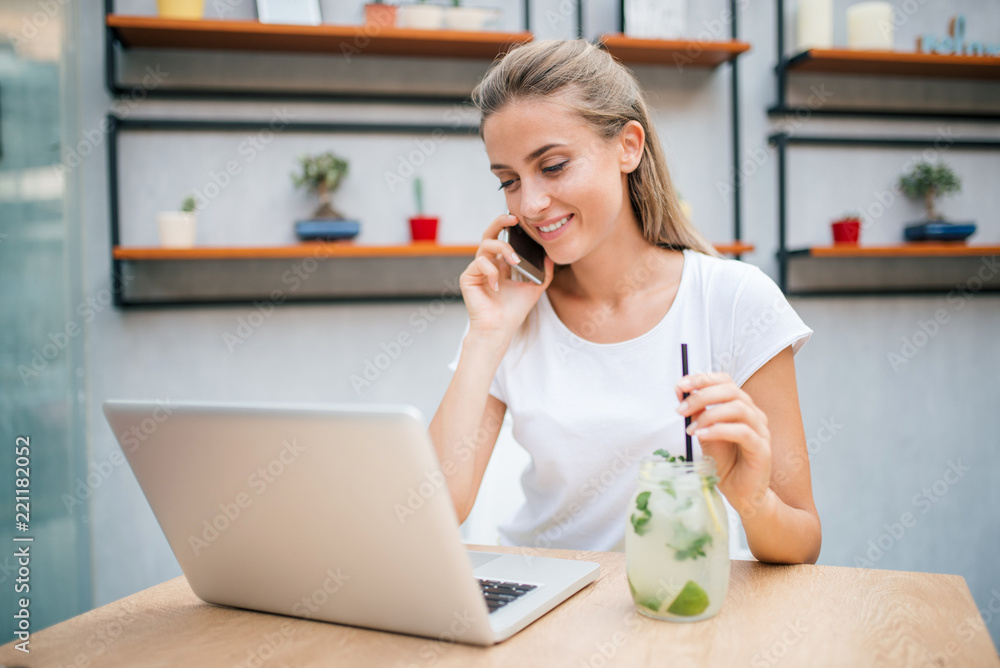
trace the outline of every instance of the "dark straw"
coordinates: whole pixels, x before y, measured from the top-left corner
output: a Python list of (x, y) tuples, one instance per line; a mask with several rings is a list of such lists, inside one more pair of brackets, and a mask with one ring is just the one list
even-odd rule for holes
[[(686, 462), (690, 462), (693, 460), (692, 445), (692, 439), (687, 430), (691, 423), (691, 417), (686, 415), (685, 421)], [(687, 344), (682, 342), (681, 346), (682, 368), (683, 377), (688, 375), (688, 367)], [(690, 393), (684, 392), (682, 398), (687, 399)]]

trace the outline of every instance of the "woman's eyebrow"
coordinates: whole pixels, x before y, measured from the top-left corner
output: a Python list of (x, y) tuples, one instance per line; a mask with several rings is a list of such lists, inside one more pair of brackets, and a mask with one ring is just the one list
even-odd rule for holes
[[(556, 143), (550, 143), (534, 151), (525, 158), (525, 162), (530, 162), (536, 159), (552, 148), (564, 146), (566, 144)], [(498, 164), (491, 164), (490, 170), (509, 169), (508, 165)]]

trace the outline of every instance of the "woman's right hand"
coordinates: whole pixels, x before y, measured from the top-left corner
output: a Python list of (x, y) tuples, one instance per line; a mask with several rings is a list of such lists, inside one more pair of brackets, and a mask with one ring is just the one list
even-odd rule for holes
[(470, 332), (474, 331), (491, 336), (501, 336), (509, 341), (536, 302), (551, 283), (554, 272), (554, 263), (549, 257), (545, 257), (545, 279), (541, 286), (529, 281), (514, 281), (511, 276), (511, 264), (516, 264), (520, 260), (511, 245), (498, 239), (499, 231), (505, 227), (518, 224), (515, 215), (501, 215), (492, 221), (486, 229), (474, 260), (460, 276), (460, 287), (470, 319)]

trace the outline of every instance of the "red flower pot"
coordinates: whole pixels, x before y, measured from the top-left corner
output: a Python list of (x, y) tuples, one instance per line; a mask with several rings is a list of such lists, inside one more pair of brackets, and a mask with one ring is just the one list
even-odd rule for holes
[(435, 217), (416, 216), (409, 219), (412, 241), (436, 241), (437, 237), (438, 223), (439, 219)]
[(384, 28), (389, 27), (395, 27), (396, 21), (397, 5), (392, 5), (371, 3), (365, 5), (364, 9), (365, 13), (365, 21), (366, 25), (373, 25)]
[(860, 235), (861, 221), (857, 218), (848, 218), (831, 223), (834, 242), (836, 244), (858, 244)]

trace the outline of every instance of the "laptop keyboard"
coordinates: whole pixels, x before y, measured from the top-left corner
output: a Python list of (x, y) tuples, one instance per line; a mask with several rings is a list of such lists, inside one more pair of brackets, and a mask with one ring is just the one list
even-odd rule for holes
[(537, 588), (535, 585), (494, 580), (478, 579), (490, 613), (492, 613), (511, 602)]

